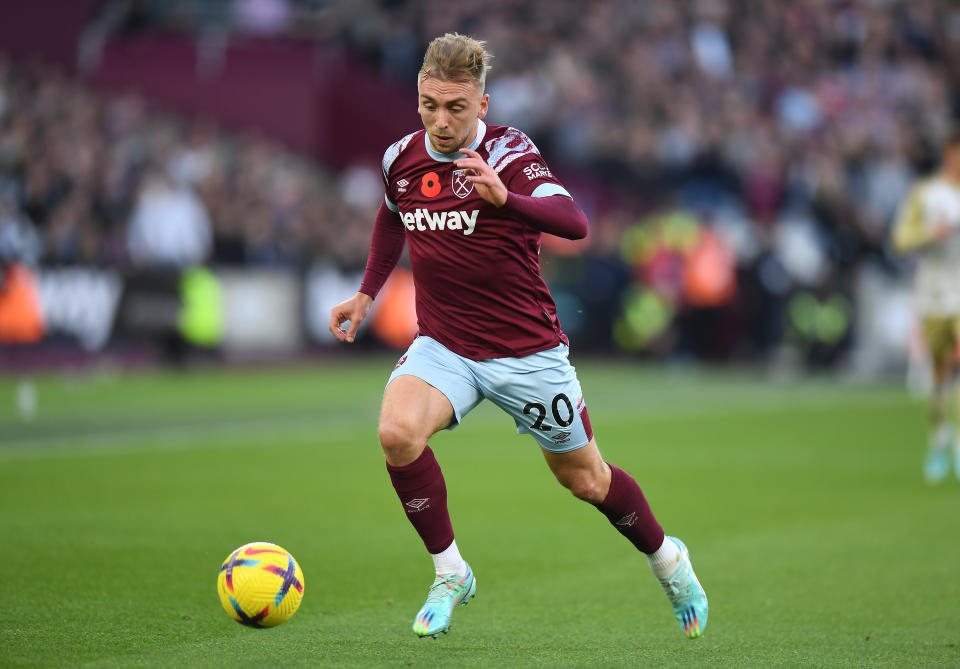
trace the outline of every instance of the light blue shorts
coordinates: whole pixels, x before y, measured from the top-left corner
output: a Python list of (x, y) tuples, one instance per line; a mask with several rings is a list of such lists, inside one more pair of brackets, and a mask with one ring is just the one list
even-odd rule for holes
[(569, 347), (563, 344), (548, 350), (517, 358), (497, 358), (475, 361), (456, 354), (429, 336), (418, 336), (400, 359), (387, 384), (400, 375), (411, 375), (419, 378), (441, 391), (453, 406), (454, 419), (447, 429), (454, 429), (469, 412), (484, 399), (489, 399), (515, 419), (518, 434), (531, 433), (543, 449), (556, 453), (570, 452), (586, 445), (593, 436), (575, 369), (568, 360)]

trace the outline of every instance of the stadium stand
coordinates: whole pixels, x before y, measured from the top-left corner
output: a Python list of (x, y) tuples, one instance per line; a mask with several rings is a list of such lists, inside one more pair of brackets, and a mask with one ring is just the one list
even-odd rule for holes
[[(414, 78), (424, 43), (437, 33), (454, 29), (484, 37), (497, 57), (490, 83), (491, 119), (526, 129), (589, 213), (593, 227), (588, 243), (576, 247), (548, 240), (545, 267), (569, 329), (601, 323), (589, 344), (668, 355), (678, 353), (715, 358), (767, 358), (788, 343), (810, 362), (832, 364), (855, 344), (862, 305), (902, 273), (886, 249), (887, 230), (897, 202), (913, 179), (934, 164), (936, 148), (958, 115), (960, 16), (947, 2), (750, 2), (715, 0), (676, 3), (594, 2), (584, 14), (581, 2), (501, 0), (485, 3), (264, 0), (174, 2), (113, 0), (94, 7), (78, 41), (80, 78), (49, 68), (5, 60), (0, 67), (0, 177), (7, 212), (38, 239), (40, 262), (130, 265), (133, 212), (159, 178), (170, 192), (196, 193), (194, 209), (210, 222), (209, 262), (219, 265), (306, 267), (319, 259), (354, 271), (364, 260), (368, 228), (377, 199), (376, 157), (397, 129), (417, 122), (409, 99), (399, 93)], [(260, 133), (242, 132), (249, 125), (226, 96), (174, 91), (168, 81), (179, 59), (198, 81), (252, 78), (274, 58), (288, 58), (291, 73), (310, 58), (322, 63), (297, 74), (318, 93), (307, 101), (315, 119), (285, 121), (283, 104), (258, 110)], [(707, 241), (734, 265), (736, 291), (710, 303), (688, 299), (689, 261)], [(397, 110), (382, 129), (349, 117), (350, 104), (334, 100), (346, 82), (368, 92), (354, 106), (369, 108), (370, 91), (383, 91), (383, 109)], [(123, 69), (134, 48), (157, 49), (137, 95), (128, 91), (133, 75)], [(338, 58), (350, 67), (335, 76)]]

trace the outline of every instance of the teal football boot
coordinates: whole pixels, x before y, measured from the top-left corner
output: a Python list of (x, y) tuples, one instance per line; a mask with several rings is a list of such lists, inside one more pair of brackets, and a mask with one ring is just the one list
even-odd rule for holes
[(954, 430), (950, 424), (944, 424), (932, 432), (929, 440), (928, 451), (925, 457), (923, 467), (923, 473), (926, 483), (933, 485), (941, 483), (949, 476), (951, 464), (951, 447), (954, 443)]
[(681, 552), (681, 560), (679, 565), (672, 575), (666, 579), (659, 579), (673, 608), (677, 620), (687, 637), (696, 638), (702, 635), (707, 623), (708, 615), (708, 602), (707, 597), (692, 568), (688, 550), (682, 540), (667, 536), (665, 540), (673, 541), (679, 548)]
[(928, 451), (924, 461), (923, 471), (925, 480), (928, 484), (933, 485), (941, 483), (948, 477), (950, 466), (948, 449), (944, 448), (935, 448)]
[(472, 571), (468, 564), (466, 576), (460, 577), (454, 574), (443, 576), (438, 575), (430, 589), (425, 604), (418, 613), (412, 627), (414, 633), (421, 637), (431, 636), (436, 639), (440, 633), (447, 633), (450, 627), (453, 609), (458, 605), (467, 605), (468, 601), (476, 595), (477, 583)]

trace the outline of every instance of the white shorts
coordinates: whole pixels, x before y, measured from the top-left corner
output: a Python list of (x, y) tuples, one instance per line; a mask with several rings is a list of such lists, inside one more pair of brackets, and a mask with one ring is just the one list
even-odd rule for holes
[(419, 336), (399, 360), (387, 384), (400, 375), (411, 375), (421, 379), (442, 392), (453, 406), (454, 418), (447, 429), (454, 429), (468, 413), (484, 399), (489, 399), (514, 418), (518, 434), (527, 433), (532, 434), (542, 448), (558, 454), (573, 451), (589, 443), (593, 436), (576, 372), (568, 359), (569, 347), (563, 344), (548, 350), (517, 358), (495, 358), (477, 361), (458, 355), (430, 337)]

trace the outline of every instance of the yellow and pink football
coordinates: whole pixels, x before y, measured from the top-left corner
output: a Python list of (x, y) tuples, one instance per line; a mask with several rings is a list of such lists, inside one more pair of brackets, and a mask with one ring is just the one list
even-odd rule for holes
[(299, 607), (304, 589), (304, 578), (301, 568), (291, 554), (279, 546), (266, 542), (256, 542), (243, 545), (232, 552), (222, 564), (218, 577), (218, 590), (222, 606), (230, 617), (243, 625), (259, 628), (276, 626), (292, 617)]

